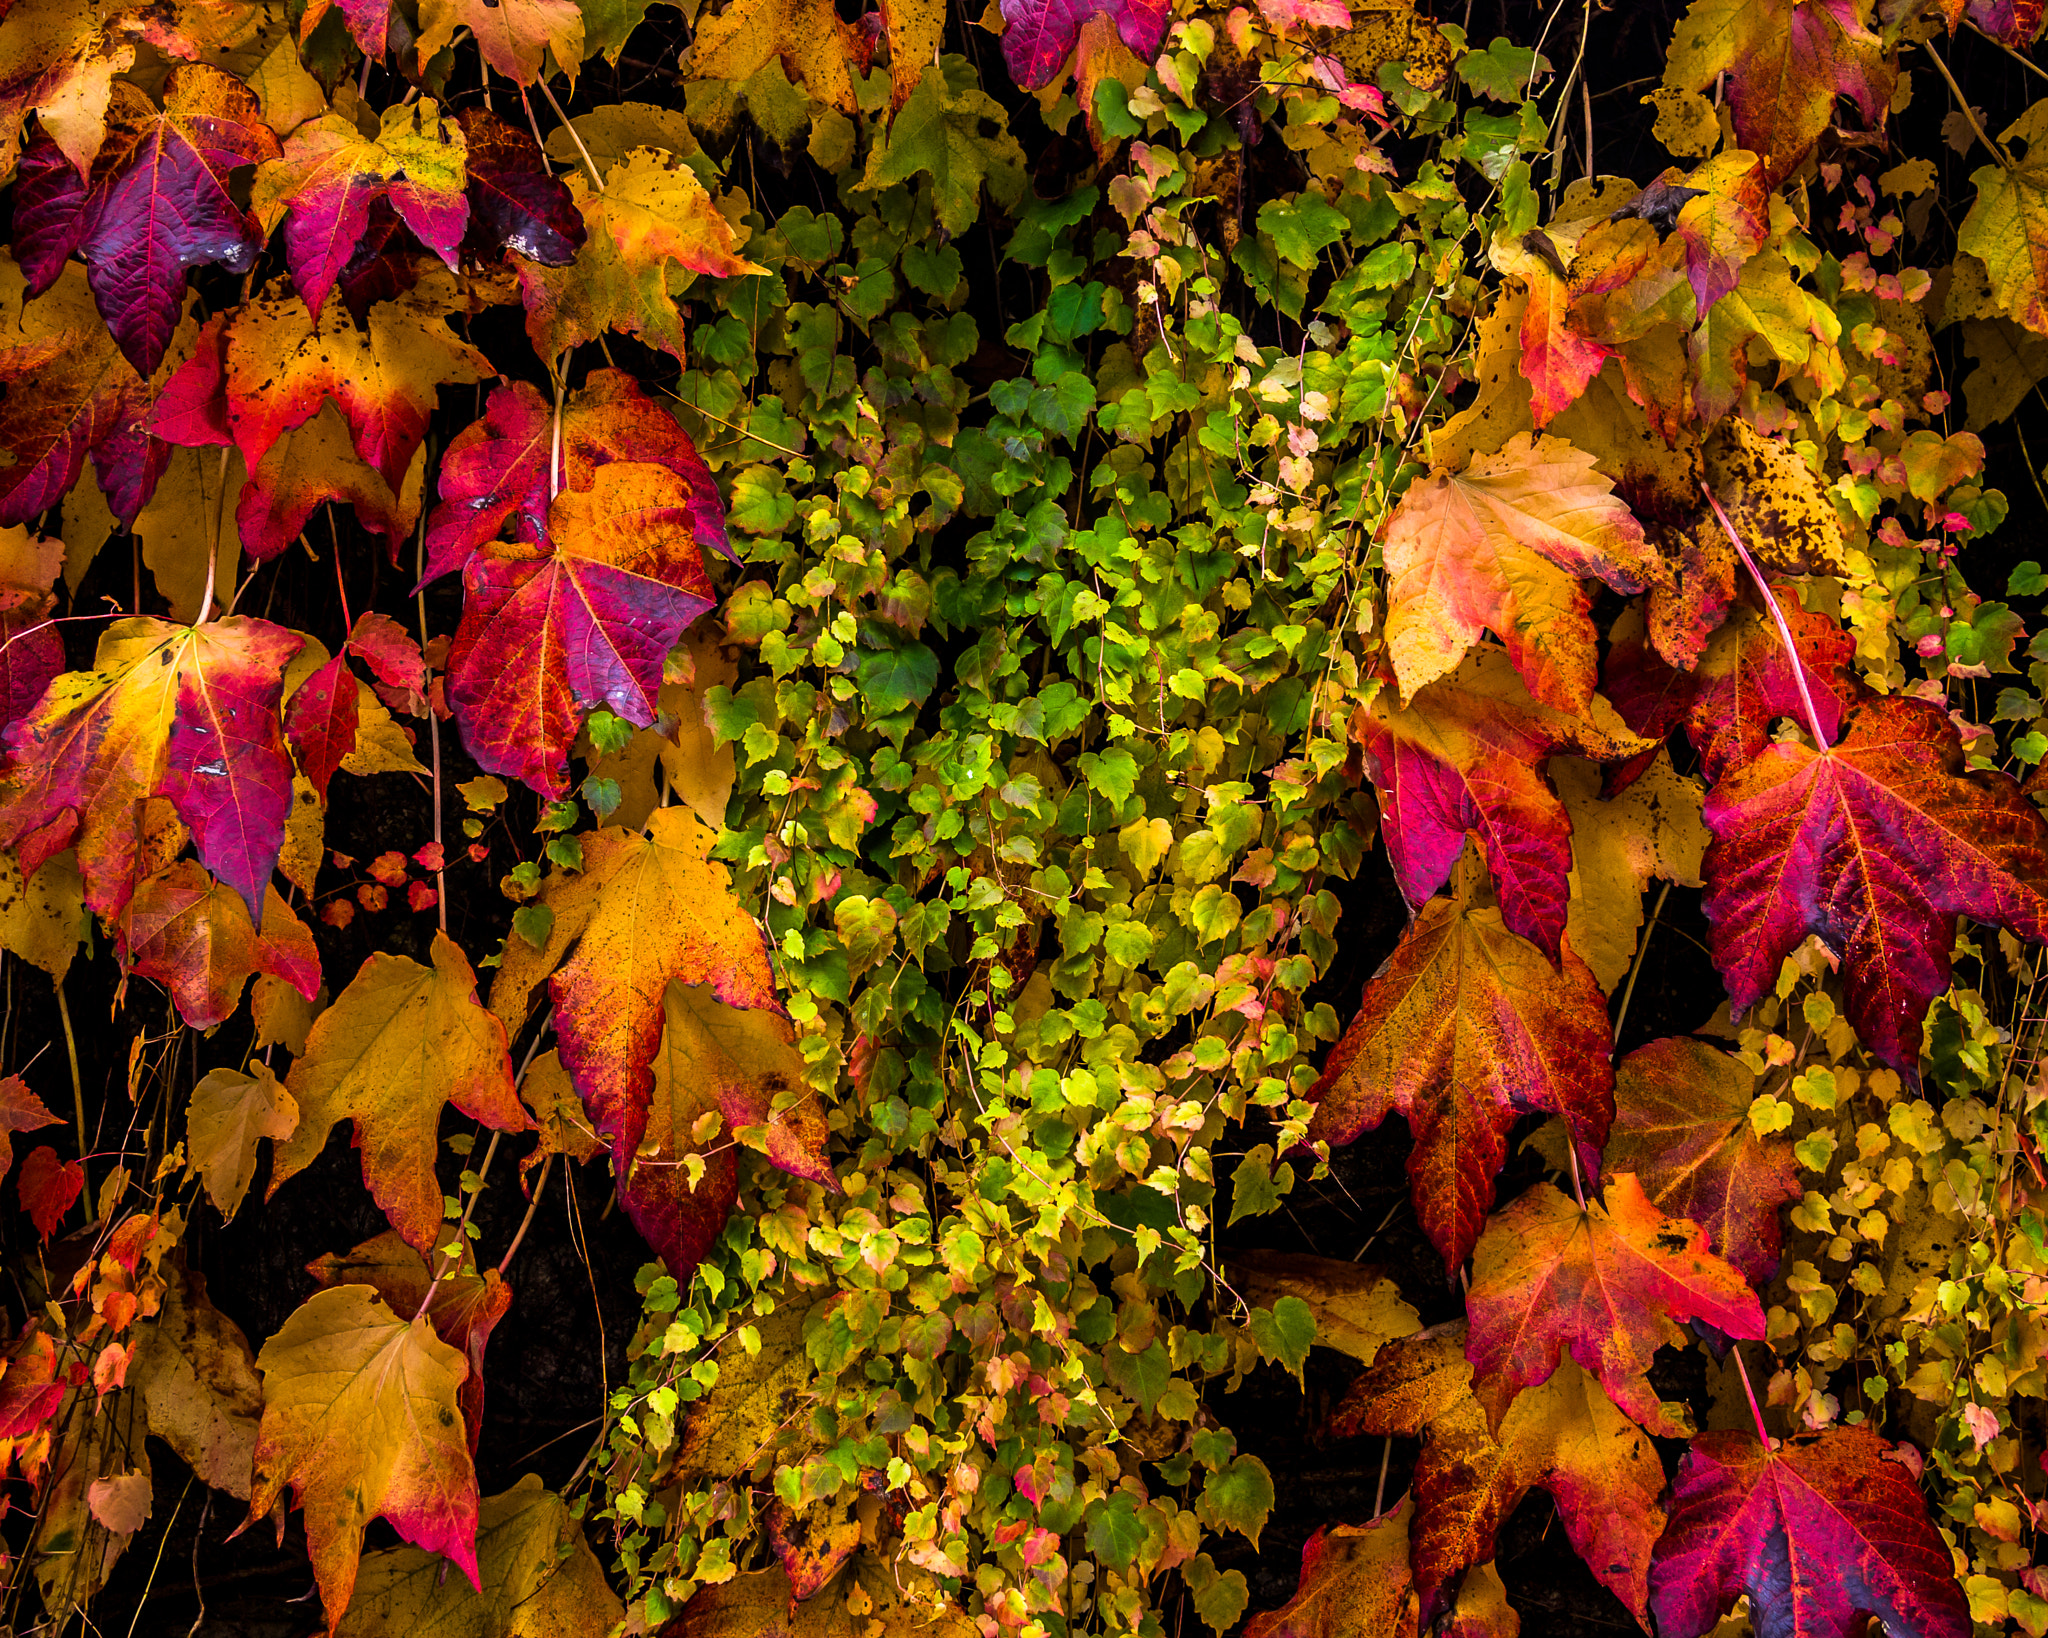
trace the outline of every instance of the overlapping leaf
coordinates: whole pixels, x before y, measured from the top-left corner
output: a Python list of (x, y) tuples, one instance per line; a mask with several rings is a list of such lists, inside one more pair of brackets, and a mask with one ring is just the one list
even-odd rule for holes
[(1158, 52), (1166, 29), (1170, 8), (1156, 0), (1002, 0), (1001, 14), (1007, 26), (1003, 36), (1003, 53), (1012, 77), (1024, 90), (1035, 90), (1052, 82), (1071, 54), (1089, 17), (1100, 14), (1110, 17), (1127, 47), (1148, 63)]
[(310, 1002), (321, 987), (320, 963), (310, 931), (272, 886), (265, 883), (261, 922), (254, 924), (237, 890), (186, 859), (140, 881), (122, 911), (118, 947), (127, 972), (165, 984), (185, 1022), (195, 1029), (211, 1029), (235, 1013), (248, 978), (262, 972), (283, 981)]

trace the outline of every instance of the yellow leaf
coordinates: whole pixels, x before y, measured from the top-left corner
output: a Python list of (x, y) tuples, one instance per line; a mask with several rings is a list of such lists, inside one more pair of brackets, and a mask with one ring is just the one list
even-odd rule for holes
[(2025, 146), (2024, 158), (2010, 169), (1998, 164), (1986, 165), (1972, 174), (1977, 196), (1958, 233), (1957, 247), (1983, 261), (1992, 291), (2007, 316), (2036, 333), (2048, 334), (2048, 99), (2035, 104), (2001, 134), (2001, 143), (2010, 150), (2016, 142)]
[(1304, 1301), (1316, 1317), (1316, 1344), (1333, 1348), (1369, 1365), (1383, 1344), (1421, 1329), (1419, 1314), (1401, 1296), (1399, 1287), (1376, 1266), (1296, 1254), (1256, 1251), (1232, 1258), (1227, 1269), (1230, 1281), (1249, 1303), (1267, 1307), (1284, 1295)]
[(231, 448), (174, 448), (156, 491), (137, 515), (132, 531), (141, 540), (143, 559), (178, 623), (195, 622), (208, 574), (209, 553), (214, 554), (216, 599), (232, 596), (241, 560), (241, 547), (235, 519), (235, 504), (242, 491), (245, 475), (241, 454)]
[(232, 1218), (246, 1194), (254, 1172), (258, 1143), (264, 1137), (278, 1142), (290, 1136), (298, 1124), (298, 1106), (264, 1063), (257, 1061), (248, 1075), (228, 1068), (214, 1068), (194, 1086), (187, 1112), (189, 1165), (224, 1218)]
[(60, 983), (67, 973), (83, 933), (83, 883), (73, 853), (68, 850), (47, 861), (25, 884), (13, 853), (0, 852), (0, 947), (43, 970)]
[(164, 1440), (205, 1484), (243, 1500), (249, 1498), (262, 1397), (254, 1355), (242, 1331), (210, 1302), (204, 1278), (174, 1262), (166, 1268), (167, 1284), (157, 1318), (140, 1326), (127, 1379), (146, 1405), (150, 1433)]
[(1555, 758), (1550, 765), (1551, 778), (1570, 816), (1573, 864), (1567, 930), (1571, 945), (1611, 995), (1632, 964), (1644, 915), (1643, 894), (1652, 875), (1682, 886), (1697, 887), (1707, 838), (1702, 818), (1702, 790), (1697, 781), (1678, 775), (1662, 750), (1648, 769), (1610, 800), (1600, 797), (1601, 773), (1595, 765), (1577, 758)]

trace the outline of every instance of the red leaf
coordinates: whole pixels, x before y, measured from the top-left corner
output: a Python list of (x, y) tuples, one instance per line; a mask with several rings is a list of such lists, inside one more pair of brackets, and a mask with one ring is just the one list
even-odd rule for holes
[(326, 662), (293, 693), (286, 712), (285, 730), (302, 772), (324, 805), (333, 774), (355, 747), (357, 734), (359, 682), (341, 655)]
[(1606, 1183), (1604, 1204), (1595, 1197), (1583, 1210), (1552, 1186), (1540, 1183), (1494, 1214), (1476, 1248), (1468, 1298), (1468, 1352), (1477, 1380), (1476, 1392), (1495, 1426), (1520, 1390), (1548, 1379), (1567, 1349), (1623, 1411), (1654, 1433), (1674, 1434), (1683, 1431), (1664, 1411), (1646, 1376), (1657, 1347), (1691, 1340), (1674, 1322), (1701, 1318), (1734, 1338), (1761, 1338), (1764, 1316), (1755, 1295), (1735, 1268), (1708, 1252), (1704, 1233), (1694, 1224), (1667, 1217), (1651, 1206), (1633, 1174), (1613, 1174)]
[(1948, 1548), (1929, 1521), (1924, 1500), (1904, 1467), (1887, 1458), (1891, 1446), (1868, 1429), (1839, 1427), (1766, 1450), (1746, 1432), (1705, 1432), (1694, 1438), (1673, 1485), (1670, 1521), (1651, 1568), (1651, 1603), (1661, 1638), (1702, 1638), (1745, 1592), (1757, 1638), (1849, 1638), (1864, 1631), (1864, 1615), (1877, 1615), (1889, 1631), (1924, 1638), (1967, 1638), (1973, 1628)]
[(84, 1188), (84, 1170), (81, 1162), (60, 1162), (54, 1149), (40, 1145), (24, 1159), (17, 1180), (17, 1190), (23, 1209), (28, 1212), (42, 1241), (46, 1243)]
[(552, 266), (568, 266), (587, 238), (587, 226), (568, 188), (556, 177), (530, 135), (485, 109), (463, 109), (458, 116), (467, 144), (468, 197), (471, 214), (471, 241), (488, 256), (509, 250), (529, 260)]
[(339, 8), (350, 34), (367, 58), (380, 63), (386, 55), (390, 0), (308, 0), (300, 25), (299, 36), (301, 42), (307, 41), (331, 8)]
[(426, 683), (426, 664), (416, 639), (392, 617), (372, 611), (358, 617), (347, 641), (347, 652), (366, 661), (381, 687), (405, 695), (419, 695)]
[(262, 121), (257, 97), (240, 80), (202, 63), (180, 63), (167, 76), (161, 112), (128, 81), (115, 81), (107, 112), (107, 134), (86, 187), (69, 168), (40, 165), (22, 180), (34, 231), (36, 266), (46, 279), (74, 248), (82, 253), (98, 307), (123, 354), (141, 375), (152, 374), (163, 357), (182, 312), (188, 269), (217, 263), (236, 273), (247, 272), (263, 242), (263, 233), (230, 196), (231, 172), (278, 156), (277, 139)]
[(1774, 987), (1782, 961), (1810, 934), (1818, 934), (1841, 961), (1847, 1017), (1867, 1047), (1911, 1082), (1916, 1081), (1922, 1023), (1933, 998), (1948, 987), (1956, 917), (1963, 913), (2037, 942), (2048, 939), (2048, 822), (2003, 774), (1965, 772), (1958, 734), (1941, 710), (1926, 702), (1893, 698), (1867, 701), (1852, 714), (1840, 743), (1820, 753), (1804, 743), (1772, 743), (1709, 790), (1703, 815), (1713, 838), (1703, 865), (1711, 950), (1737, 1017)]
[(62, 1123), (62, 1118), (52, 1113), (18, 1075), (0, 1079), (0, 1177), (13, 1165), (12, 1134)]
[(1758, 1085), (1755, 1076), (1737, 1059), (1701, 1041), (1682, 1037), (1652, 1041), (1623, 1058), (1616, 1071), (1616, 1115), (1602, 1163), (1610, 1173), (1635, 1173), (1651, 1203), (1669, 1215), (1702, 1225), (1714, 1250), (1756, 1284), (1769, 1280), (1777, 1270), (1781, 1241), (1778, 1208), (1801, 1195), (1790, 1139), (1760, 1139), (1747, 1116)]
[(1004, 58), (1019, 88), (1033, 91), (1052, 83), (1071, 54), (1086, 22), (1095, 15), (1109, 16), (1129, 49), (1148, 64), (1158, 54), (1165, 32), (1169, 8), (1162, 0), (1002, 0), (1001, 14), (1007, 26), (1002, 38)]
[(6, 795), (0, 799), (0, 841), (17, 848), (25, 875), (75, 841), (90, 907), (111, 921), (129, 898), (137, 866), (137, 805), (150, 796), (165, 796), (192, 832), (200, 860), (255, 912), (278, 856), (291, 803), (291, 772), (278, 715), (284, 666), (301, 645), (297, 635), (258, 619), (230, 616), (193, 629), (146, 618), (117, 620), (102, 636), (93, 671), (61, 676), (34, 713), (6, 729)]
[(122, 962), (128, 973), (162, 983), (171, 993), (186, 1025), (209, 1030), (235, 1013), (247, 978), (260, 971), (280, 979), (310, 1002), (318, 995), (322, 971), (310, 931), (271, 886), (265, 888), (262, 928), (253, 927), (241, 898), (192, 861), (181, 861), (141, 882), (126, 907), (120, 931)]
[(1307, 1136), (1343, 1146), (1398, 1112), (1415, 1135), (1408, 1171), (1421, 1225), (1454, 1271), (1470, 1253), (1494, 1196), (1494, 1178), (1505, 1161), (1507, 1132), (1523, 1113), (1561, 1114), (1573, 1133), (1586, 1176), (1594, 1176), (1612, 1112), (1611, 1036), (1604, 996), (1592, 974), (1566, 945), (1558, 968), (1504, 926), (1498, 909), (1472, 905), (1462, 896), (1429, 900), (1389, 960), (1366, 986), (1359, 1009), (1308, 1098), (1317, 1104)]
[(313, 419), (283, 432), (269, 448), (237, 500), (235, 518), (241, 544), (253, 559), (268, 560), (299, 539), (313, 513), (326, 501), (349, 502), (363, 527), (384, 536), (392, 552), (410, 535), (419, 510), (420, 472), (410, 471), (403, 496), (397, 496), (379, 472), (356, 452), (343, 413), (331, 402), (322, 404)]
[(1505, 924), (1556, 960), (1569, 902), (1570, 820), (1541, 768), (1548, 757), (1567, 748), (1605, 762), (1655, 749), (1652, 742), (1632, 739), (1612, 714), (1596, 704), (1590, 718), (1560, 711), (1534, 701), (1505, 654), (1484, 649), (1468, 657), (1453, 675), (1422, 689), (1405, 710), (1389, 686), (1355, 714), (1351, 728), (1382, 801), (1383, 833), (1396, 879), (1411, 906), (1423, 903), (1448, 880), (1470, 833), (1477, 833), (1496, 883)]
[(63, 644), (52, 617), (55, 600), (48, 594), (0, 586), (0, 729), (24, 716), (40, 702), (50, 682), (63, 671), (64, 662)]
[(565, 789), (565, 761), (584, 714), (601, 706), (639, 727), (655, 721), (664, 658), (688, 626), (716, 600), (691, 525), (692, 487), (668, 468), (639, 462), (615, 462), (597, 469), (590, 491), (564, 490), (549, 507), (549, 525), (557, 546), (544, 557), (529, 547), (494, 547), (477, 554), (464, 569), (465, 608), (449, 658), (448, 701), (471, 755), (486, 772), (514, 776), (551, 797)]

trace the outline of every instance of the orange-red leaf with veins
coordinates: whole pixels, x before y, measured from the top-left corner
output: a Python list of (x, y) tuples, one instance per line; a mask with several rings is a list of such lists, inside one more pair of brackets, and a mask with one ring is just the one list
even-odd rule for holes
[(309, 1002), (317, 996), (321, 981), (320, 961), (310, 931), (271, 885), (265, 887), (262, 925), (254, 927), (241, 897), (190, 860), (180, 861), (141, 882), (126, 907), (120, 928), (119, 949), (126, 972), (164, 984), (171, 994), (186, 1025), (209, 1030), (234, 1014), (247, 979), (264, 972), (286, 983)]
[(1696, 316), (1703, 319), (1716, 302), (1736, 288), (1743, 265), (1762, 247), (1768, 232), (1768, 195), (1761, 163), (1754, 154), (1738, 151), (1713, 156), (1682, 179), (1686, 187), (1699, 192), (1680, 206), (1672, 237), (1682, 249), (1685, 270), (1695, 296)]
[(52, 1113), (17, 1074), (0, 1079), (0, 1177), (11, 1168), (13, 1160), (12, 1135), (61, 1123), (62, 1118)]
[(1506, 926), (1556, 958), (1566, 918), (1571, 860), (1569, 818), (1542, 769), (1547, 757), (1569, 749), (1597, 761), (1612, 761), (1654, 750), (1654, 741), (1636, 738), (1598, 702), (1586, 715), (1557, 711), (1533, 699), (1504, 654), (1484, 649), (1466, 658), (1454, 674), (1423, 689), (1405, 709), (1389, 687), (1355, 713), (1351, 730), (1382, 803), (1383, 833), (1396, 880), (1410, 905), (1420, 905), (1448, 881), (1470, 833), (1477, 834), (1496, 885)]
[(1705, 1042), (1687, 1036), (1655, 1040), (1627, 1055), (1616, 1067), (1616, 1114), (1602, 1162), (1610, 1173), (1635, 1173), (1650, 1203), (1666, 1214), (1702, 1225), (1712, 1249), (1754, 1283), (1768, 1282), (1778, 1268), (1781, 1239), (1778, 1208), (1802, 1195), (1789, 1138), (1760, 1138), (1748, 1117), (1757, 1088), (1756, 1077), (1741, 1061)]
[[(471, 1256), (463, 1267), (430, 1284), (434, 1297), (425, 1312), (442, 1340), (465, 1355), (470, 1372), (456, 1395), (467, 1427), (470, 1450), (474, 1455), (481, 1430), (485, 1396), (483, 1361), (491, 1332), (510, 1307), (514, 1291), (493, 1269), (478, 1275)], [(430, 1291), (429, 1266), (396, 1230), (381, 1233), (344, 1254), (328, 1253), (308, 1265), (306, 1270), (321, 1286), (368, 1285), (396, 1313), (408, 1316), (420, 1311)], [(447, 1261), (436, 1254), (433, 1266), (441, 1270)]]
[(294, 691), (286, 709), (285, 730), (299, 767), (323, 804), (333, 775), (355, 748), (359, 717), (359, 683), (343, 656), (335, 656), (319, 668)]
[(61, 1162), (55, 1150), (48, 1146), (39, 1146), (30, 1152), (22, 1163), (16, 1182), (18, 1194), (22, 1207), (29, 1215), (42, 1242), (47, 1242), (84, 1188), (84, 1169), (79, 1161)]
[(1414, 1499), (1411, 1494), (1383, 1515), (1360, 1526), (1337, 1524), (1318, 1527), (1303, 1546), (1296, 1590), (1286, 1606), (1254, 1615), (1245, 1626), (1245, 1638), (1414, 1638), (1418, 1630), (1418, 1605), (1409, 1566)]
[(1887, 1631), (1927, 1638), (1967, 1638), (1974, 1628), (1949, 1548), (1928, 1518), (1926, 1503), (1907, 1468), (1889, 1457), (1893, 1447), (1868, 1429), (1837, 1426), (1817, 1435), (1785, 1441), (1769, 1452), (1748, 1432), (1716, 1431), (1696, 1435), (1673, 1483), (1670, 1524), (1658, 1546), (1651, 1576), (1651, 1601), (1660, 1638), (1704, 1638), (1746, 1593), (1757, 1638), (1851, 1638), (1866, 1631), (1865, 1616), (1879, 1617)]
[(1667, 1216), (1650, 1204), (1634, 1174), (1613, 1174), (1583, 1209), (1552, 1186), (1540, 1183), (1495, 1214), (1477, 1243), (1468, 1298), (1468, 1355), (1474, 1367), (1477, 1395), (1495, 1426), (1519, 1392), (1548, 1379), (1568, 1349), (1623, 1411), (1654, 1433), (1674, 1435), (1685, 1431), (1663, 1408), (1646, 1376), (1658, 1346), (1689, 1341), (1677, 1322), (1699, 1318), (1737, 1339), (1764, 1335), (1762, 1307), (1739, 1271), (1709, 1251), (1700, 1226)]
[(66, 673), (53, 682), (37, 710), (6, 730), (5, 794), (0, 799), (0, 841), (17, 849), (25, 875), (68, 846), (76, 846), (88, 904), (107, 921), (117, 917), (134, 887), (139, 805), (150, 796), (165, 796), (192, 833), (201, 862), (255, 910), (278, 857), (291, 800), (291, 766), (285, 751), (278, 711), (284, 666), (301, 646), (299, 636), (263, 621), (237, 615), (192, 629), (148, 618), (118, 620), (102, 635), (93, 672)]
[(141, 375), (150, 375), (162, 360), (183, 309), (188, 270), (216, 263), (237, 274), (248, 271), (262, 245), (263, 232), (231, 196), (231, 173), (279, 156), (278, 141), (263, 120), (256, 95), (239, 80), (204, 63), (180, 63), (164, 81), (161, 112), (132, 83), (115, 81), (108, 106), (106, 138), (86, 183), (68, 163), (33, 166), (17, 197), (32, 219), (36, 287), (48, 283), (71, 252), (82, 254), (99, 309), (122, 352)]
[(551, 797), (564, 792), (567, 756), (585, 715), (600, 707), (641, 728), (655, 721), (664, 660), (689, 625), (715, 602), (692, 520), (695, 487), (666, 466), (615, 461), (595, 470), (592, 489), (559, 492), (549, 506), (550, 551), (527, 546), (490, 546), (478, 552), (463, 569), (465, 604), (448, 663), (447, 699), (472, 758), (487, 772), (515, 777)]
[(53, 1340), (32, 1320), (4, 1359), (4, 1372), (0, 1372), (0, 1474), (4, 1474), (11, 1462), (18, 1462), (22, 1476), (32, 1481), (38, 1476), (48, 1454), (47, 1427), (62, 1403), (67, 1385), (57, 1378), (58, 1358)]
[(1703, 815), (1713, 839), (1703, 865), (1711, 952), (1738, 1017), (1775, 985), (1781, 962), (1809, 935), (1818, 935), (1840, 957), (1846, 1016), (1866, 1046), (1910, 1081), (1917, 1081), (1923, 1020), (1934, 998), (1947, 989), (1957, 915), (1968, 915), (2037, 943), (2048, 939), (2048, 823), (2007, 775), (1965, 770), (1959, 736), (1943, 711), (1926, 701), (1871, 699), (1851, 712), (1839, 742), (1822, 752), (1805, 743), (1774, 743), (1714, 784)]
[(1414, 1475), (1413, 1566), (1426, 1617), (1442, 1605), (1444, 1590), (1471, 1566), (1493, 1558), (1500, 1528), (1532, 1487), (1551, 1493), (1568, 1539), (1596, 1576), (1643, 1620), (1652, 1550), (1665, 1521), (1659, 1502), (1665, 1476), (1655, 1446), (1589, 1375), (1567, 1360), (1547, 1382), (1518, 1396), (1494, 1433), (1470, 1387), (1466, 1323), (1458, 1320), (1390, 1344), (1346, 1392), (1325, 1431), (1334, 1436), (1421, 1434), (1425, 1441)]
[(1558, 967), (1504, 925), (1498, 908), (1475, 905), (1463, 894), (1428, 901), (1386, 964), (1367, 982), (1358, 1011), (1308, 1097), (1317, 1105), (1307, 1137), (1341, 1146), (1399, 1113), (1415, 1135), (1408, 1167), (1418, 1218), (1452, 1271), (1469, 1255), (1494, 1198), (1494, 1178), (1505, 1161), (1507, 1132), (1523, 1114), (1560, 1114), (1573, 1135), (1586, 1176), (1594, 1176), (1612, 1115), (1611, 1037), (1605, 998), (1592, 974), (1566, 944)]

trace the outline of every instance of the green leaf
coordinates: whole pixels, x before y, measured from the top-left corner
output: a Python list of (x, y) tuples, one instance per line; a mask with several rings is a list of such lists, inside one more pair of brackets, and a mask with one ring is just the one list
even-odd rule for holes
[(1022, 187), (1025, 165), (1023, 152), (1008, 129), (1008, 115), (999, 103), (980, 90), (974, 67), (955, 55), (926, 70), (885, 135), (872, 149), (860, 189), (875, 190), (928, 175), (940, 224), (952, 235), (964, 231), (976, 219), (980, 189), (986, 179), (999, 200), (1015, 200)]
[(1127, 1492), (1117, 1491), (1090, 1507), (1086, 1536), (1090, 1551), (1103, 1563), (1114, 1569), (1126, 1569), (1134, 1563), (1145, 1538), (1145, 1530), (1137, 1515), (1135, 1502)]
[(1270, 1309), (1253, 1308), (1249, 1323), (1253, 1339), (1264, 1359), (1281, 1362), (1299, 1379), (1304, 1362), (1318, 1332), (1314, 1313), (1306, 1302), (1295, 1296), (1282, 1296)]
[(1315, 267), (1321, 251), (1341, 239), (1348, 225), (1346, 217), (1319, 194), (1309, 191), (1290, 199), (1267, 201), (1257, 213), (1258, 230), (1270, 237), (1281, 259), (1306, 270)]
[(1191, 1595), (1196, 1612), (1206, 1625), (1219, 1634), (1226, 1632), (1240, 1619), (1249, 1603), (1248, 1585), (1242, 1573), (1234, 1569), (1219, 1573), (1209, 1554), (1201, 1554), (1182, 1568), (1182, 1575)]
[(888, 715), (922, 702), (937, 684), (938, 662), (932, 651), (921, 643), (909, 642), (893, 649), (863, 653), (858, 664), (859, 687), (873, 715)]
[(1247, 1538), (1256, 1550), (1260, 1533), (1272, 1507), (1275, 1494), (1271, 1476), (1264, 1463), (1254, 1456), (1242, 1455), (1208, 1477), (1197, 1503), (1197, 1516), (1212, 1528), (1231, 1528)]
[(1469, 51), (1457, 63), (1458, 76), (1475, 92), (1498, 101), (1521, 102), (1527, 96), (1532, 82), (1550, 73), (1550, 64), (1533, 49), (1516, 45), (1504, 38), (1496, 38), (1486, 49)]
[(1112, 1345), (1104, 1356), (1105, 1369), (1112, 1386), (1139, 1405), (1146, 1416), (1152, 1415), (1173, 1374), (1170, 1358), (1160, 1343), (1154, 1340), (1142, 1353), (1132, 1354)]

